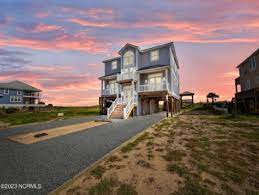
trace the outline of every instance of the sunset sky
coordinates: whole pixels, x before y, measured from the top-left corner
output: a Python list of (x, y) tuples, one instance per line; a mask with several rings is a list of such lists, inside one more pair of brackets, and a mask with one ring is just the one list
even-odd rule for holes
[(230, 100), (234, 93), (234, 79), (237, 75), (236, 66), (259, 47), (259, 0), (217, 0), (213, 1), (205, 0), (109, 0), (98, 1), (78, 0), (0, 0), (0, 82), (5, 82), (13, 80), (20, 80), (39, 88), (43, 90), (43, 101), (57, 105), (70, 105), (77, 106), (98, 104), (98, 97), (100, 93), (100, 82), (97, 78), (103, 74), (104, 70), (103, 59), (116, 56), (119, 49), (127, 43), (137, 44), (142, 48), (173, 41), (175, 43), (176, 51), (180, 65), (180, 91), (194, 91), (196, 101), (205, 100), (206, 93), (213, 91), (220, 95), (220, 100)]

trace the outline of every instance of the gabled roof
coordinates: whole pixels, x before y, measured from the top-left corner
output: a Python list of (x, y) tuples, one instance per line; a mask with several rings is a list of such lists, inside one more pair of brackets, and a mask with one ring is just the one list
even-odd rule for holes
[(127, 47), (131, 47), (135, 48), (139, 50), (139, 47), (135, 45), (128, 43), (126, 45), (119, 50), (119, 54), (121, 54)]
[(115, 60), (120, 59), (120, 56), (112, 58), (111, 58), (103, 61), (103, 63)]
[(41, 92), (41, 90), (31, 86), (23, 82), (19, 81), (15, 80), (17, 81), (13, 81), (5, 83), (0, 83), (0, 88), (3, 89), (10, 89), (21, 90), (30, 91), (37, 92)]
[(183, 96), (194, 95), (194, 93), (187, 91), (184, 92), (179, 95)]
[(238, 68), (245, 63), (253, 56), (259, 54), (259, 48), (254, 52), (241, 63), (235, 68)]
[(153, 50), (154, 50), (165, 47), (173, 45), (173, 42), (169, 42), (164, 44), (159, 45), (144, 49), (140, 50), (140, 52), (145, 53), (143, 52), (147, 52)]
[[(165, 47), (170, 46), (172, 46), (172, 50), (176, 64), (179, 69), (179, 64), (176, 54), (174, 46), (174, 43), (172, 42), (167, 43), (163, 44), (148, 48), (144, 49), (139, 49), (141, 48), (137, 46), (129, 43), (125, 44), (124, 47), (121, 48), (119, 52), (120, 55), (128, 46), (130, 46), (136, 48), (141, 53), (149, 52), (150, 51)], [(116, 57), (104, 60), (103, 63), (118, 59), (120, 59), (120, 56), (119, 56), (117, 57)]]

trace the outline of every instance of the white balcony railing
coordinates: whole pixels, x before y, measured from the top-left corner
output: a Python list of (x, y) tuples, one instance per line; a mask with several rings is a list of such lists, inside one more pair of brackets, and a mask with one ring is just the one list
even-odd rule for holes
[(38, 93), (25, 93), (24, 92), (23, 97), (27, 98), (25, 97), (30, 98), (40, 98), (40, 94)]
[(103, 89), (102, 91), (102, 95), (113, 95), (117, 93), (117, 90), (116, 92), (117, 89)]
[(121, 73), (117, 75), (117, 81), (130, 80), (136, 80), (136, 74), (134, 70), (133, 72)]
[(154, 91), (163, 91), (168, 89), (168, 82), (161, 82), (163, 83), (148, 84), (143, 85), (139, 85), (139, 92), (144, 92), (149, 91), (147, 92)]

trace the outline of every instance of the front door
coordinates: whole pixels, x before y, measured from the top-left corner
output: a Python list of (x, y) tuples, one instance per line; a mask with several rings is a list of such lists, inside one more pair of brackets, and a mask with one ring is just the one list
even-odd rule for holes
[(124, 86), (123, 89), (124, 94), (123, 101), (125, 103), (129, 102), (131, 100), (132, 94), (132, 86), (130, 85), (128, 86)]

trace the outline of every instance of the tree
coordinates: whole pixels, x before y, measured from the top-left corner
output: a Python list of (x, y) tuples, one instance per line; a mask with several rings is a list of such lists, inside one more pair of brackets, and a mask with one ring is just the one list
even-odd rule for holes
[(211, 98), (211, 101), (213, 104), (216, 100), (216, 98), (220, 98), (218, 97), (220, 96), (215, 93), (211, 92), (207, 95), (207, 102), (209, 102), (209, 98)]

